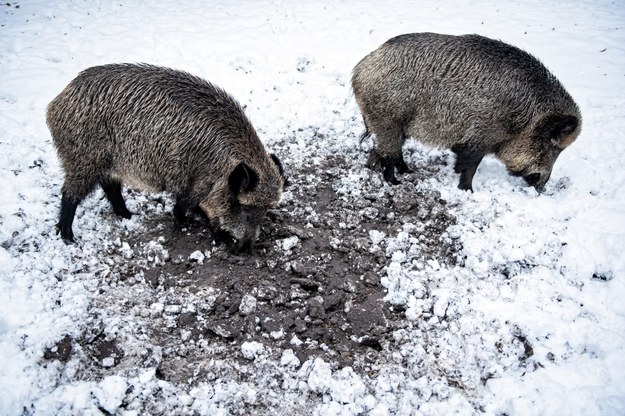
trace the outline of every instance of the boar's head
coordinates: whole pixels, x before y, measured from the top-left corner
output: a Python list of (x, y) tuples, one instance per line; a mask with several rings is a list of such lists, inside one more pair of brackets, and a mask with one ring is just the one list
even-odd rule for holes
[(506, 166), (512, 175), (523, 177), (528, 184), (534, 187), (539, 191), (543, 190), (545, 185), (549, 179), (554, 165), (561, 152), (578, 137), (581, 127), (581, 119), (575, 115), (549, 115), (544, 117), (530, 129), (529, 134), (521, 134), (514, 139), (503, 144), (495, 154)]
[(217, 186), (206, 199), (199, 204), (200, 208), (207, 214), (216, 244), (224, 243), (232, 253), (250, 252), (259, 236), (261, 224), (268, 210), (276, 206), (280, 201), (286, 181), (283, 168), (279, 160), (274, 154), (266, 163), (257, 164), (254, 168), (244, 162), (239, 162), (229, 173), (225, 186)]

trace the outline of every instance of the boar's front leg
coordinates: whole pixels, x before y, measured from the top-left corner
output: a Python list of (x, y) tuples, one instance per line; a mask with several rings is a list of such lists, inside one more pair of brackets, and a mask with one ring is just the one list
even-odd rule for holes
[(191, 205), (186, 197), (180, 196), (176, 196), (176, 202), (173, 209), (173, 214), (175, 219), (178, 224), (184, 224), (187, 222), (187, 218), (186, 214), (187, 210), (191, 207)]
[(459, 189), (473, 191), (472, 185), (472, 181), (478, 166), (485, 155), (484, 152), (461, 145), (456, 145), (452, 147), (452, 151), (456, 154), (457, 157), (454, 169), (456, 173), (460, 173)]
[(100, 184), (104, 191), (107, 198), (111, 204), (113, 208), (114, 213), (119, 216), (126, 219), (130, 219), (132, 216), (132, 214), (127, 208), (121, 192), (121, 182), (110, 178), (100, 179)]

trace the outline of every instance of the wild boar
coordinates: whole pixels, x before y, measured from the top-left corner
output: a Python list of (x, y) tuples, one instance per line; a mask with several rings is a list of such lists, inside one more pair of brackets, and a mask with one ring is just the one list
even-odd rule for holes
[(184, 223), (188, 209), (200, 209), (207, 217), (216, 242), (224, 242), (234, 252), (251, 249), (259, 234), (260, 224), (268, 209), (279, 204), (285, 182), (284, 170), (276, 155), (269, 155), (239, 103), (222, 89), (200, 78), (181, 71), (144, 64), (111, 64), (89, 68), (80, 73), (48, 106), (47, 122), (65, 174), (58, 227), (64, 241), (74, 242), (72, 227), (77, 205), (100, 184), (115, 213), (122, 218), (130, 218), (132, 214), (127, 208), (121, 192), (123, 183), (149, 191), (167, 191), (175, 197), (174, 216), (177, 221)]
[(355, 66), (352, 76), (352, 87), (366, 127), (363, 139), (374, 133), (377, 143), (369, 156), (368, 166), (375, 169), (381, 168), (386, 182), (397, 184), (395, 169), (400, 173), (410, 172), (402, 156), (402, 147), (407, 137), (413, 137), (428, 145), (450, 149), (456, 154), (455, 171), (460, 174), (459, 189), (472, 190), (472, 179), (484, 155), (493, 154), (504, 163), (511, 174), (523, 177), (527, 183), (540, 191), (549, 178), (558, 155), (578, 137), (582, 122), (579, 108), (558, 80), (532, 55), (506, 43), (477, 35), (456, 36), (430, 33), (414, 33), (394, 37), (369, 54)]

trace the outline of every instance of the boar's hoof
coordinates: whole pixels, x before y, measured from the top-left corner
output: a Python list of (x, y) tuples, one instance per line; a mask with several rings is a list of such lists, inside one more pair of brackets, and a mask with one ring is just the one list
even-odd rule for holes
[(395, 159), (382, 157), (380, 160), (385, 181), (393, 185), (397, 185), (400, 183), (397, 179), (395, 175), (395, 170), (397, 166), (397, 163)]
[(469, 182), (461, 180), (458, 186), (459, 189), (466, 191), (474, 192), (473, 187), (472, 189), (472, 184), (469, 180)]
[(61, 237), (64, 243), (68, 245), (71, 244), (75, 243), (73, 232), (71, 228), (68, 230), (63, 228), (61, 224), (57, 223), (55, 226), (57, 234), (61, 233)]
[(173, 215), (175, 220), (179, 225), (183, 225), (187, 223), (187, 215), (186, 217), (187, 206), (179, 200), (177, 200), (175, 205), (174, 206), (173, 211)]
[(385, 181), (393, 185), (396, 185), (400, 184), (395, 175), (396, 169), (399, 174), (412, 173), (412, 170), (408, 168), (402, 156), (396, 157), (380, 157), (374, 149), (370, 153), (367, 163), (367, 167), (374, 170), (382, 170)]
[(367, 159), (366, 165), (369, 169), (373, 170), (377, 170), (381, 168), (381, 159), (380, 157), (375, 150), (376, 149), (372, 149), (369, 154), (368, 161)]
[(400, 156), (400, 157), (395, 163), (398, 173), (402, 174), (413, 173), (413, 172), (407, 165), (403, 159), (404, 158)]
[(400, 181), (395, 177), (395, 173), (394, 171), (395, 169), (393, 165), (389, 165), (384, 168), (383, 172), (383, 176), (386, 182), (387, 182), (392, 185), (396, 185), (400, 184)]
[(401, 155), (398, 157), (381, 157), (373, 148), (369, 155), (366, 165), (369, 168), (373, 170), (377, 170), (381, 168), (385, 168), (389, 163), (395, 166), (399, 174), (409, 173), (413, 172), (407, 165)]
[(182, 214), (174, 212), (173, 214), (174, 216), (174, 220), (177, 225), (183, 226), (188, 224), (188, 219), (185, 213), (182, 213)]
[(114, 211), (116, 215), (122, 218), (127, 219), (131, 219), (133, 213), (126, 208), (122, 210), (118, 210)]
[(62, 235), (62, 241), (67, 245), (71, 245), (75, 243), (75, 240), (73, 235), (65, 236)]

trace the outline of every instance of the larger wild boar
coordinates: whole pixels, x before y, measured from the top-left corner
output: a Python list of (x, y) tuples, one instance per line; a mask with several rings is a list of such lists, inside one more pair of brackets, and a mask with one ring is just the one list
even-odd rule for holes
[(382, 167), (385, 180), (396, 185), (395, 168), (401, 174), (409, 171), (402, 156), (402, 147), (407, 137), (414, 137), (429, 145), (450, 149), (457, 155), (455, 171), (460, 174), (459, 188), (472, 190), (472, 179), (481, 160), (487, 154), (493, 154), (502, 161), (513, 175), (522, 176), (527, 183), (541, 190), (548, 180), (558, 155), (577, 138), (581, 127), (581, 117), (578, 107), (559, 81), (533, 56), (511, 45), (477, 35), (454, 36), (430, 33), (403, 34), (389, 40), (360, 61), (353, 70), (352, 86), (367, 129), (363, 138), (374, 132), (378, 145), (371, 153), (368, 164), (372, 168)]
[(208, 218), (216, 240), (225, 242), (232, 251), (249, 250), (258, 237), (260, 224), (268, 209), (279, 203), (285, 181), (281, 164), (275, 156), (268, 154), (240, 105), (225, 91), (201, 79), (184, 72), (143, 64), (112, 64), (87, 69), (78, 75), (48, 106), (47, 121), (65, 173), (59, 222), (57, 226), (64, 241), (74, 241), (72, 226), (77, 206), (98, 184), (102, 187), (116, 214), (124, 218), (131, 218), (121, 193), (122, 182), (148, 190), (171, 192), (176, 200), (173, 213), (178, 221), (185, 221), (187, 210), (200, 208)]

